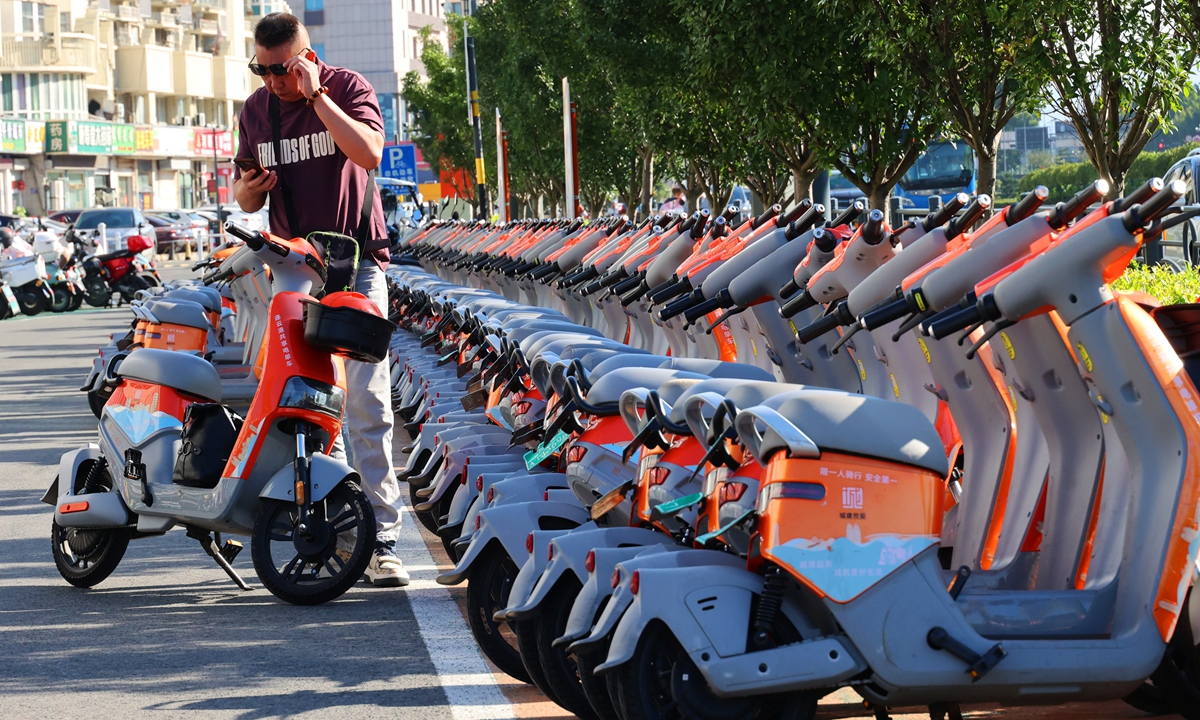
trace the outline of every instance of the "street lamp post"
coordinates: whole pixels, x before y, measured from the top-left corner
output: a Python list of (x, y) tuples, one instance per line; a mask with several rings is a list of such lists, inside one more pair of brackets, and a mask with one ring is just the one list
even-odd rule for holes
[[(220, 242), (223, 244), (225, 240), (225, 235), (224, 224), (222, 214), (222, 205), (219, 192), (219, 171), (218, 148), (218, 125), (210, 126), (213, 149), (214, 171), (213, 175), (214, 183), (214, 191), (217, 211), (218, 223), (218, 232), (221, 239)], [(210, 239), (210, 252), (212, 247), (211, 238)]]

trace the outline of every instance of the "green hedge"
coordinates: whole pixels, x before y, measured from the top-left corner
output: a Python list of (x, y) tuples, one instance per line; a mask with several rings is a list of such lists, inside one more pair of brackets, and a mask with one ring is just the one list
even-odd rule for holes
[(1133, 263), (1126, 270), (1124, 274), (1112, 283), (1113, 288), (1121, 290), (1137, 290), (1145, 292), (1157, 298), (1164, 305), (1196, 302), (1200, 294), (1200, 272), (1194, 267), (1188, 266), (1183, 272), (1177, 273), (1164, 264), (1150, 267), (1140, 263)]
[[(1020, 192), (1027, 192), (1039, 185), (1045, 185), (1050, 191), (1050, 202), (1064, 201), (1090, 183), (1097, 179), (1098, 175), (1090, 162), (1061, 164), (1033, 171), (1023, 176), (1018, 185)], [(1157, 152), (1143, 152), (1132, 164), (1126, 180), (1126, 188), (1134, 188), (1151, 178), (1164, 175), (1175, 162), (1186, 156), (1189, 151), (1200, 146), (1200, 144), (1192, 143)]]

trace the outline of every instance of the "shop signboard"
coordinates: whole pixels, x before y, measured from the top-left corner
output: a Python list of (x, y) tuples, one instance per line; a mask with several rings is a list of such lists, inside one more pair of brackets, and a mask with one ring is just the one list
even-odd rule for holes
[(136, 126), (134, 129), (134, 153), (141, 155), (149, 155), (154, 154), (156, 148), (155, 135), (155, 129), (151, 126)]
[(112, 132), (112, 143), (111, 152), (114, 154), (120, 154), (124, 155), (133, 154), (136, 148), (136, 130), (135, 126), (126, 124), (111, 124)]
[(190, 158), (193, 154), (194, 130), (190, 128), (171, 126), (159, 126), (154, 128), (155, 156), (169, 158)]
[(45, 151), (48, 153), (66, 153), (74, 151), (69, 140), (69, 121), (49, 121), (45, 123), (46, 141)]
[(110, 123), (87, 121), (74, 121), (68, 129), (73, 131), (68, 145), (74, 153), (89, 155), (111, 154), (114, 146), (114, 126)]
[(26, 135), (25, 144), (25, 153), (33, 155), (43, 153), (45, 134), (45, 123), (39, 122), (24, 122)]
[(24, 153), (26, 141), (26, 123), (22, 119), (6, 119), (0, 120), (0, 150), (9, 153)]
[(194, 132), (193, 146), (195, 155), (203, 157), (211, 157), (214, 152), (214, 142), (219, 156), (233, 157), (233, 134), (229, 131), (217, 131), (209, 129), (197, 128)]

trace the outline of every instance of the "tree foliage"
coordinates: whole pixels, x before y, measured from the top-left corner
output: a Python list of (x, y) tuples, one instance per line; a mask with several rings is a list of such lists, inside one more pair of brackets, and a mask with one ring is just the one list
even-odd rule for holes
[[(474, 168), (473, 128), (467, 123), (466, 68), (459, 58), (451, 57), (438, 42), (432, 41), (430, 31), (426, 27), (421, 34), (422, 46), (421, 59), (429, 79), (423, 81), (417, 71), (411, 71), (403, 78), (402, 93), (416, 111), (412, 129), (412, 138), (431, 167), (436, 169)], [(450, 47), (461, 46), (461, 35), (454, 23), (449, 23)], [(460, 197), (473, 197), (473, 188), (454, 186)], [(459, 182), (456, 172), (453, 182)]]

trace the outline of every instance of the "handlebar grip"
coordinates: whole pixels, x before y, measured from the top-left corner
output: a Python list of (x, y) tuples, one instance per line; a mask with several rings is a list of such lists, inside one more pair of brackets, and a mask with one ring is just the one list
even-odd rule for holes
[(781, 317), (788, 319), (818, 304), (818, 301), (813, 298), (806, 290), (803, 290), (781, 306), (779, 312)]
[(1165, 212), (1172, 204), (1186, 193), (1186, 184), (1181, 180), (1174, 180), (1144, 203), (1133, 207), (1124, 213), (1123, 224), (1128, 231), (1133, 232), (1143, 228)]
[(702, 290), (698, 289), (683, 297), (675, 300), (667, 304), (660, 312), (659, 316), (661, 320), (665, 321), (670, 319), (691, 307), (694, 303), (703, 302)]
[(973, 304), (965, 308), (956, 308), (945, 311), (934, 318), (926, 322), (926, 326), (930, 335), (937, 339), (941, 339), (953, 333), (957, 332), (977, 323), (982, 319), (981, 314), (975, 304)]
[(819, 224), (824, 218), (826, 210), (824, 205), (819, 203), (814, 205), (811, 203), (807, 210), (795, 220), (789, 224), (785, 233), (785, 238), (789, 241), (805, 233), (815, 225)]
[(860, 318), (860, 323), (864, 329), (869, 331), (888, 324), (905, 316), (910, 312), (908, 299), (902, 298), (880, 308), (864, 313)]
[(781, 287), (778, 293), (780, 297), (785, 299), (790, 297), (800, 290), (799, 286), (793, 277), (787, 281), (784, 286)]
[(226, 221), (225, 226), (226, 232), (244, 241), (251, 249), (256, 251), (261, 249), (264, 243), (261, 233), (257, 233), (247, 228), (232, 221)]
[(824, 228), (819, 227), (813, 230), (813, 241), (817, 248), (822, 252), (828, 253), (833, 251), (836, 246), (838, 241), (835, 235)]
[(1041, 206), (1049, 196), (1049, 191), (1045, 186), (1039, 185), (1014, 204), (1005, 209), (1005, 221), (1006, 225), (1011, 226), (1033, 215)]
[(922, 229), (927, 233), (947, 222), (970, 202), (970, 196), (964, 192), (959, 192), (946, 202), (936, 211), (928, 215), (921, 221)]
[(1051, 213), (1048, 219), (1049, 224), (1056, 229), (1061, 229), (1085, 212), (1090, 205), (1104, 196), (1109, 190), (1109, 183), (1103, 179), (1099, 179), (1079, 192), (1067, 202), (1059, 204)]
[(838, 312), (830, 312), (812, 323), (797, 331), (797, 339), (802, 344), (806, 344), (844, 324), (843, 319)]
[(718, 216), (711, 224), (711, 234), (714, 239), (717, 239), (725, 236), (728, 231), (728, 223), (724, 216)]
[(884, 239), (885, 235), (883, 231), (883, 222), (884, 216), (882, 210), (875, 209), (869, 212), (868, 218), (862, 229), (862, 237), (867, 244), (872, 246), (877, 245)]
[(782, 212), (782, 206), (778, 204), (774, 204), (763, 213), (752, 221), (751, 227), (756, 229), (764, 224)]
[(802, 216), (813, 206), (813, 202), (809, 199), (805, 197), (790, 210), (786, 213), (780, 214), (776, 219), (776, 223), (777, 227), (785, 227), (795, 221)]
[(1155, 177), (1150, 179), (1141, 186), (1128, 194), (1123, 198), (1114, 201), (1110, 214), (1117, 214), (1134, 206), (1145, 202), (1156, 193), (1162, 190), (1164, 186), (1163, 180), (1159, 177)]
[(729, 204), (720, 217), (724, 219), (727, 223), (732, 220), (734, 216), (741, 212), (741, 207), (735, 204)]
[(828, 227), (837, 227), (855, 221), (866, 209), (865, 204), (860, 201), (856, 200), (843, 212), (833, 220), (828, 223)]
[(992, 198), (986, 194), (981, 194), (977, 196), (961, 215), (951, 220), (946, 231), (946, 240), (952, 240), (961, 234), (978, 220), (992, 205)]
[(691, 306), (684, 313), (684, 318), (688, 323), (692, 323), (711, 312), (722, 309), (723, 298), (719, 295), (715, 297)]

